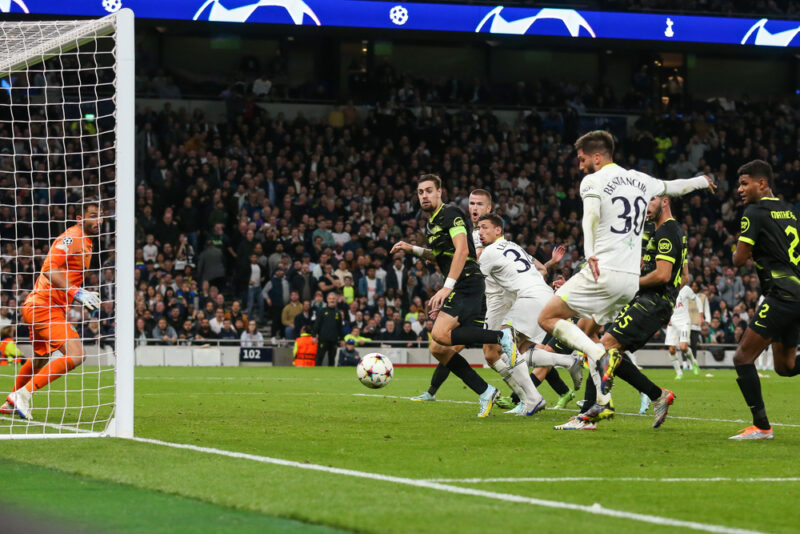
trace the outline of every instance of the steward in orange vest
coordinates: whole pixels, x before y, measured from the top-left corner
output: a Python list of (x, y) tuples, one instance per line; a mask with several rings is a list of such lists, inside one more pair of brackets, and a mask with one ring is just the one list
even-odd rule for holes
[(311, 367), (315, 366), (316, 356), (318, 347), (314, 340), (313, 336), (307, 332), (307, 327), (303, 325), (300, 336), (296, 339), (293, 350), (294, 360), (294, 366), (303, 367)]

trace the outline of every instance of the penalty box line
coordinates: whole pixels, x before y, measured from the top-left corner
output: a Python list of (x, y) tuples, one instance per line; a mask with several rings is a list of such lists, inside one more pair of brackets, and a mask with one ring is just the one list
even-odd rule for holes
[(168, 442), (155, 439), (134, 437), (125, 439), (137, 442), (184, 450), (216, 455), (268, 464), (391, 483), (417, 487), (449, 493), (486, 498), (500, 501), (527, 504), (542, 507), (575, 511), (597, 515), (638, 521), (657, 525), (675, 527), (720, 534), (762, 534), (757, 531), (724, 526), (623, 511), (604, 507), (598, 503), (591, 506), (529, 497), (512, 494), (480, 490), (425, 480), (385, 475), (275, 458), (194, 445)]
[[(750, 424), (750, 421), (736, 419), (738, 420), (711, 418), (704, 418), (684, 416), (677, 416), (669, 415), (668, 419), (682, 420), (704, 422), (716, 422), (746, 424)], [(412, 400), (412, 397), (362, 393), (354, 393), (353, 396), (370, 397), (377, 397)], [(433, 402), (444, 403), (467, 404), (477, 404), (477, 401), (463, 401), (443, 399), (438, 399)], [(652, 418), (652, 414), (625, 413), (617, 411), (615, 415), (621, 415)], [(776, 426), (796, 428), (800, 428), (800, 424), (794, 424), (770, 422), (771, 426)], [(575, 409), (561, 408), (549, 408), (548, 406), (547, 411), (558, 411), (575, 412)], [(432, 401), (419, 401), (422, 402), (430, 402)]]
[(752, 483), (767, 483), (786, 482), (791, 483), (800, 482), (800, 477), (755, 477), (745, 478), (723, 477), (709, 477), (705, 478), (695, 477), (667, 477), (663, 478), (629, 477), (608, 478), (604, 477), (505, 477), (483, 478), (436, 478), (424, 479), (432, 482), (451, 483), (513, 483), (536, 482), (548, 483), (557, 482), (638, 482), (693, 483), (731, 482)]

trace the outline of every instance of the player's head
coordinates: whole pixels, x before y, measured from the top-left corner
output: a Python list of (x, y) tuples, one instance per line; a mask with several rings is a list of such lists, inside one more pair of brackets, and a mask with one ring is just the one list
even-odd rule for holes
[(580, 170), (586, 174), (594, 173), (605, 165), (613, 161), (614, 148), (614, 142), (613, 138), (609, 132), (601, 130), (596, 130), (587, 133), (580, 137), (575, 143)]
[(77, 218), (82, 227), (84, 234), (89, 235), (98, 235), (100, 231), (99, 227), (101, 215), (101, 210), (99, 201), (92, 199), (85, 199), (82, 205), (82, 210), (81, 215)]
[(737, 191), (744, 202), (749, 203), (754, 203), (766, 196), (771, 196), (771, 192), (773, 183), (773, 173), (770, 165), (767, 161), (757, 159), (742, 165), (737, 172), (739, 185)]
[(469, 205), (470, 215), (474, 225), (481, 216), (491, 212), (492, 208), (492, 198), (490, 193), (483, 189), (474, 189), (469, 196)]
[(654, 222), (658, 225), (666, 219), (671, 217), (670, 199), (666, 196), (655, 196), (650, 201), (647, 208), (647, 219)]
[(498, 239), (503, 236), (504, 230), (504, 220), (496, 214), (488, 213), (479, 217), (477, 223), (480, 241), (485, 247), (493, 243)]
[(442, 195), (442, 182), (438, 175), (431, 174), (424, 174), (418, 179), (417, 186), (417, 193), (421, 209), (426, 212), (434, 212), (442, 203), (441, 197)]

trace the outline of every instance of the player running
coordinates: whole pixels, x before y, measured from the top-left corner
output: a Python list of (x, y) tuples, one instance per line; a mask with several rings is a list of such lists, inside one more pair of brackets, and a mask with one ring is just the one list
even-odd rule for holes
[(682, 364), (684, 354), (691, 363), (695, 375), (699, 375), (699, 368), (696, 358), (690, 345), (690, 302), (696, 302), (697, 296), (687, 283), (679, 292), (675, 302), (675, 307), (667, 327), (665, 340), (676, 374), (675, 378), (679, 380), (683, 378)]
[[(518, 343), (521, 354), (535, 343), (540, 343), (545, 335), (537, 323), (539, 313), (553, 293), (533, 259), (517, 244), (503, 238), (504, 221), (496, 214), (486, 214), (478, 219), (478, 229), (481, 241), (485, 247), (478, 264), (486, 278), (487, 298), (487, 327), (491, 329), (512, 325), (519, 335)], [(532, 415), (545, 408), (546, 403), (531, 379), (525, 359), (519, 358), (515, 361), (506, 361), (492, 346), (487, 346), (486, 360), (504, 379), (521, 399), (521, 404), (513, 411), (519, 415)], [(568, 357), (568, 367), (576, 364), (576, 358)]]
[[(579, 138), (575, 143), (580, 170), (587, 174), (581, 182), (580, 189), (584, 214), (582, 220), (586, 266), (563, 285), (545, 307), (539, 319), (539, 324), (549, 333), (570, 347), (587, 354), (590, 374), (596, 387), (597, 402), (601, 414), (610, 406), (611, 396), (600, 391), (601, 380), (596, 364), (607, 354), (603, 345), (592, 341), (591, 337), (599, 331), (600, 325), (610, 323), (619, 310), (633, 298), (639, 287), (641, 248), (640, 238), (649, 201), (656, 195), (675, 196), (706, 188), (714, 189), (711, 179), (705, 176), (667, 181), (660, 180), (634, 170), (626, 170), (613, 163), (614, 142), (610, 133), (603, 131), (592, 131)], [(583, 319), (576, 325), (568, 320), (576, 315)]]
[[(67, 321), (66, 314), (72, 303), (78, 302), (91, 311), (97, 310), (101, 303), (99, 295), (82, 288), (84, 272), (90, 265), (93, 247), (91, 237), (98, 235), (101, 213), (99, 203), (95, 201), (87, 201), (83, 206), (82, 216), (78, 216), (78, 222), (55, 239), (45, 260), (33, 291), (25, 300), (22, 307), (22, 317), (29, 324), (34, 355), (23, 364), (17, 375), (14, 389), (8, 396), (0, 411), (4, 413), (14, 412), (23, 419), (31, 420), (32, 394), (81, 364), (86, 356), (78, 333)], [(57, 350), (63, 354), (49, 362), (49, 356)]]
[(800, 333), (800, 228), (798, 214), (791, 204), (774, 197), (772, 192), (773, 176), (771, 166), (763, 160), (754, 160), (738, 168), (739, 183), (738, 192), (746, 206), (741, 221), (741, 231), (733, 257), (734, 267), (742, 267), (751, 257), (755, 263), (764, 299), (744, 332), (734, 355), (734, 362), (739, 387), (753, 417), (753, 425), (730, 438), (736, 440), (774, 439), (773, 432), (766, 414), (759, 377), (754, 362), (771, 343), (776, 374), (783, 376), (794, 376), (800, 374), (800, 357), (796, 356)]
[[(666, 418), (668, 410), (675, 397), (672, 392), (659, 387), (649, 380), (633, 362), (625, 351), (633, 352), (643, 347), (661, 327), (669, 321), (678, 291), (681, 286), (686, 252), (686, 236), (681, 226), (672, 216), (669, 197), (657, 196), (648, 203), (647, 217), (656, 224), (642, 256), (642, 274), (638, 281), (639, 290), (634, 299), (624, 307), (604, 334), (600, 341), (604, 348), (609, 351), (610, 360), (607, 372), (603, 377), (602, 390), (606, 393), (610, 390), (615, 376), (623, 379), (654, 402), (655, 419), (653, 427), (658, 429)], [(562, 425), (556, 426), (557, 430), (585, 429), (594, 430), (599, 419), (613, 416), (613, 406), (596, 404), (594, 397), (596, 390), (587, 384), (585, 411)]]
[(422, 211), (430, 215), (425, 230), (430, 249), (400, 241), (392, 247), (391, 254), (403, 250), (430, 261), (436, 262), (442, 273), (447, 273), (444, 285), (429, 301), (430, 314), (435, 320), (432, 332), (431, 353), (479, 396), (480, 406), (478, 417), (487, 417), (500, 394), (498, 389), (486, 383), (460, 354), (454, 354), (450, 348), (472, 345), (499, 344), (510, 360), (515, 362), (517, 355), (513, 332), (509, 330), (498, 331), (483, 329), (485, 313), (484, 280), (477, 262), (474, 244), (469, 238), (463, 212), (455, 205), (445, 205), (442, 201), (441, 179), (432, 173), (420, 176), (417, 192)]

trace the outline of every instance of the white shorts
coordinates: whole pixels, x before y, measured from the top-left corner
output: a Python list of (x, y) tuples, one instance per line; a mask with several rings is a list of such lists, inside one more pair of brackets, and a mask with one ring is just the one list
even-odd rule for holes
[(538, 325), (538, 319), (541, 311), (547, 303), (552, 293), (546, 299), (536, 298), (518, 298), (514, 303), (506, 316), (502, 324), (511, 324), (516, 331), (522, 334), (535, 343), (541, 343), (547, 333)]
[(690, 343), (690, 328), (688, 324), (684, 325), (668, 325), (666, 330), (665, 343), (668, 346), (677, 346), (681, 343)]
[(610, 323), (620, 309), (631, 301), (639, 289), (639, 275), (605, 269), (600, 264), (600, 273), (599, 280), (595, 281), (588, 265), (571, 277), (556, 293), (579, 317), (592, 319), (601, 326)]
[(485, 321), (486, 328), (490, 330), (499, 330), (504, 323), (505, 319), (509, 312), (513, 303), (511, 300), (504, 295), (488, 295), (486, 303), (487, 305), (487, 311)]

